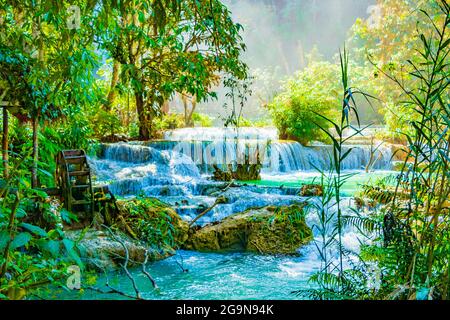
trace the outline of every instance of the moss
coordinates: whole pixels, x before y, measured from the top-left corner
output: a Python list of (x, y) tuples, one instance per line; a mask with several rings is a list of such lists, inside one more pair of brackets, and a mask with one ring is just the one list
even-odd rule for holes
[(323, 192), (323, 186), (322, 186), (318, 184), (304, 184), (301, 189), (300, 192), (300, 196), (307, 197), (309, 197), (322, 196)]
[(242, 251), (255, 252), (265, 254), (296, 254), (298, 248), (307, 243), (312, 239), (312, 233), (310, 229), (306, 224), (303, 211), (303, 205), (294, 205), (290, 206), (276, 207), (270, 206), (256, 209), (252, 209), (228, 217), (219, 223), (214, 225), (208, 225), (198, 230), (191, 233), (185, 247), (187, 249), (202, 251)]
[(162, 251), (172, 251), (178, 248), (187, 238), (188, 224), (180, 218), (176, 212), (168, 205), (154, 198), (137, 198), (130, 200), (122, 200), (117, 202), (119, 213), (116, 224), (122, 231), (126, 232), (133, 237), (145, 242), (152, 248)]

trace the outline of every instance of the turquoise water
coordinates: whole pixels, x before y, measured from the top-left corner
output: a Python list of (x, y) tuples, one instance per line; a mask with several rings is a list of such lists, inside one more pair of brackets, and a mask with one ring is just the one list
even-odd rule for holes
[[(320, 268), (320, 261), (317, 255), (314, 244), (310, 243), (299, 251), (299, 256), (266, 256), (244, 253), (229, 253), (225, 254), (211, 253), (202, 253), (190, 251), (180, 251), (174, 256), (162, 261), (150, 263), (147, 268), (159, 286), (158, 290), (154, 289), (139, 267), (131, 270), (144, 299), (260, 299), (266, 300), (277, 299), (299, 299), (292, 291), (311, 288), (308, 282), (309, 277)], [(263, 175), (262, 180), (253, 184), (265, 186), (299, 186), (304, 183), (310, 183), (318, 179), (318, 173), (310, 173), (300, 172), (283, 175)], [(119, 294), (103, 294), (88, 289), (82, 292), (59, 289), (52, 289), (50, 295), (46, 294), (45, 298), (56, 299), (125, 299)], [(360, 171), (344, 185), (343, 196), (353, 195), (358, 189), (361, 184), (384, 177), (393, 173), (388, 171), (378, 171), (374, 173), (365, 173)], [(129, 279), (121, 271), (108, 274), (110, 284), (121, 291), (133, 295), (134, 291)], [(358, 247), (358, 241), (354, 232), (350, 230), (344, 237), (344, 242), (350, 248)], [(95, 287), (104, 288), (105, 276), (99, 275)], [(307, 220), (310, 226), (315, 217), (311, 216)]]
[[(247, 184), (251, 185), (275, 187), (283, 186), (288, 187), (300, 187), (305, 184), (320, 183), (320, 174), (317, 172), (305, 172), (300, 171), (296, 172), (292, 172), (284, 174), (261, 174), (261, 181), (256, 181), (244, 182)], [(341, 190), (341, 195), (350, 197), (360, 190), (361, 185), (374, 182), (382, 178), (383, 178), (396, 173), (393, 171), (387, 171), (379, 170), (372, 172), (367, 172), (359, 170), (347, 170), (342, 174), (349, 174), (353, 175), (344, 184)]]
[[(307, 280), (312, 273), (320, 266), (318, 260), (313, 255), (310, 245), (301, 250), (301, 255), (297, 257), (287, 256), (266, 256), (238, 253), (229, 254), (201, 253), (189, 251), (179, 251), (177, 255), (162, 261), (149, 264), (147, 268), (160, 288), (155, 290), (139, 268), (131, 269), (143, 298), (148, 299), (249, 299), (277, 299), (281, 300), (298, 299), (296, 295), (290, 292), (308, 287)], [(59, 299), (124, 299), (123, 295), (113, 294), (103, 294), (90, 290), (85, 290), (81, 293), (77, 291), (68, 291), (60, 289), (54, 291), (46, 298)], [(110, 284), (121, 291), (130, 294), (134, 293), (131, 283), (124, 273), (112, 273), (108, 275)], [(103, 275), (97, 279), (96, 287), (104, 288), (105, 279)], [(187, 270), (183, 271), (180, 264)]]

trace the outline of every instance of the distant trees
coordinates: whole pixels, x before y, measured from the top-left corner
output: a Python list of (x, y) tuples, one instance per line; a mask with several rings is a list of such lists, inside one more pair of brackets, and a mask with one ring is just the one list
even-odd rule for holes
[[(370, 86), (383, 103), (380, 111), (384, 116), (388, 130), (398, 138), (405, 138), (400, 132), (412, 133), (412, 128), (410, 124), (413, 116), (402, 102), (405, 98), (403, 93), (398, 86), (382, 77), (379, 71), (374, 68), (373, 64), (395, 77), (402, 78), (406, 85), (411, 78), (408, 74), (411, 63), (421, 58), (417, 49), (421, 44), (421, 39), (416, 35), (416, 30), (430, 23), (429, 19), (420, 10), (426, 10), (435, 24), (443, 21), (443, 17), (440, 11), (439, 4), (443, 0), (435, 0), (431, 1), (425, 0), (377, 0), (376, 7), (369, 19), (358, 19), (352, 28), (350, 36), (350, 43), (353, 50), (352, 55), (358, 63), (366, 68), (367, 78), (371, 78)], [(432, 27), (425, 36), (433, 34)]]
[(283, 88), (282, 92), (274, 98), (273, 102), (267, 106), (279, 131), (281, 139), (290, 139), (298, 141), (305, 145), (312, 141), (326, 141), (327, 137), (320, 129), (317, 124), (327, 127), (327, 121), (319, 116), (318, 113), (331, 119), (335, 119), (338, 113), (339, 104), (338, 89), (339, 77), (338, 66), (327, 62), (315, 62), (313, 60), (305, 70), (299, 72), (292, 78), (287, 81)]

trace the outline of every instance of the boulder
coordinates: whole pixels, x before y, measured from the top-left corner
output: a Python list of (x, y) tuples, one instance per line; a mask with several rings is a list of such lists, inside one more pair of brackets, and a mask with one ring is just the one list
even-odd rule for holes
[[(129, 265), (143, 263), (147, 249), (149, 254), (148, 261), (154, 261), (163, 259), (174, 254), (176, 249), (187, 239), (189, 227), (187, 222), (181, 219), (175, 211), (168, 205), (154, 198), (135, 198), (137, 199), (120, 200), (115, 203), (116, 212), (113, 219), (109, 225), (111, 232), (100, 226), (101, 230), (92, 229), (71, 231), (66, 231), (66, 236), (76, 242), (79, 250), (80, 256), (88, 268), (103, 269), (111, 269), (119, 267), (126, 255), (124, 245), (129, 253)], [(100, 221), (100, 225), (106, 221)]]
[[(144, 262), (145, 258), (145, 253), (147, 249), (145, 244), (139, 241), (135, 240), (120, 232), (114, 231), (114, 238), (106, 231), (90, 229), (86, 231), (82, 230), (65, 231), (66, 237), (76, 242), (80, 257), (82, 261), (88, 269), (109, 270), (111, 269), (120, 268), (120, 264), (123, 263), (126, 255), (124, 244), (127, 248), (129, 256), (129, 264), (130, 266)], [(163, 259), (172, 254), (164, 251), (149, 250), (149, 261), (154, 261)]]
[(306, 224), (303, 210), (304, 204), (293, 204), (295, 205), (278, 207), (270, 206), (259, 208), (250, 209), (244, 212), (231, 215), (220, 222), (215, 224), (210, 224), (196, 230), (192, 230), (184, 246), (185, 249), (207, 252), (226, 252), (235, 251), (242, 252), (244, 251), (265, 254), (296, 254), (299, 248), (303, 245), (307, 244), (312, 238), (312, 233), (310, 228)]
[(189, 227), (188, 223), (181, 218), (171, 206), (162, 202), (155, 198), (140, 198), (136, 199), (121, 200), (117, 201), (117, 207), (119, 212), (116, 224), (121, 230), (127, 233), (134, 238), (144, 241), (150, 245), (162, 248), (165, 247), (176, 248), (187, 239)]

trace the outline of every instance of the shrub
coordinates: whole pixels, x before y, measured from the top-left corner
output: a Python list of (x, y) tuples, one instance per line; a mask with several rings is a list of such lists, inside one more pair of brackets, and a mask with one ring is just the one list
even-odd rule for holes
[(174, 129), (181, 128), (184, 126), (184, 117), (179, 114), (172, 113), (168, 114), (164, 114), (160, 117), (154, 118), (153, 121), (153, 138), (159, 138), (162, 136), (162, 132), (166, 130), (170, 130)]
[(272, 103), (268, 105), (269, 110), (273, 118), (274, 123), (279, 130), (281, 139), (291, 139), (306, 144), (314, 140), (327, 142), (327, 135), (321, 131), (317, 124), (326, 128), (328, 124), (324, 119), (317, 115), (318, 113), (330, 119), (335, 119), (337, 115), (337, 110), (340, 104), (337, 92), (339, 80), (338, 66), (327, 62), (311, 62), (307, 68), (297, 74), (286, 82), (283, 88), (283, 92), (276, 96)]
[(193, 113), (192, 118), (193, 121), (195, 126), (204, 127), (212, 127), (213, 125), (213, 121), (214, 119), (209, 116), (205, 114), (199, 113)]

